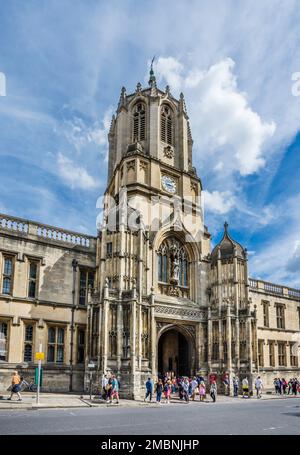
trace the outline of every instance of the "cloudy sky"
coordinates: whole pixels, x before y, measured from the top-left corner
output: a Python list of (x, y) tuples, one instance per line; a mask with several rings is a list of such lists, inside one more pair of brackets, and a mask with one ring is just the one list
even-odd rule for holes
[(0, 71), (6, 77), (6, 96), (0, 96), (0, 212), (36, 220), (92, 234), (96, 233), (96, 201), (105, 188), (107, 159), (107, 131), (123, 84), (130, 93), (139, 81), (146, 84), (150, 59), (156, 55), (155, 71), (159, 87), (163, 88), (168, 83), (174, 96), (184, 91), (194, 142), (194, 160), (205, 189), (205, 221), (213, 237), (214, 244), (221, 238), (223, 221), (228, 220), (232, 236), (249, 249), (251, 276), (300, 288), (300, 95), (300, 85), (296, 82), (300, 72), (300, 2), (290, 0), (280, 1), (181, 0), (107, 1), (38, 0), (32, 1), (2, 0), (0, 14)]

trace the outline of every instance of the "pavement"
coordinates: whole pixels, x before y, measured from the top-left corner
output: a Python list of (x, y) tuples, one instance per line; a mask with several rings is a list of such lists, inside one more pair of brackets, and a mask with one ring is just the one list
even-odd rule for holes
[[(123, 400), (121, 405), (113, 405), (90, 403), (77, 405), (80, 400), (79, 396), (67, 398), (75, 405), (72, 410), (67, 407), (50, 409), (37, 408), (21, 409), (23, 405), (18, 403), (14, 408), (4, 409), (2, 402), (0, 412), (0, 435), (7, 435), (135, 435), (280, 435), (300, 435), (300, 397), (288, 397), (271, 399), (266, 397), (261, 399), (237, 399), (219, 396), (216, 403), (209, 401), (203, 403), (195, 402), (186, 403), (175, 399), (169, 404), (158, 405), (139, 402), (131, 402), (127, 404), (127, 400)], [(96, 405), (89, 408), (90, 404)]]
[[(129, 408), (143, 407), (145, 406), (156, 407), (161, 406), (154, 401), (151, 403), (140, 400), (135, 400), (120, 399), (119, 405), (115, 403), (110, 404), (103, 400), (93, 396), (91, 401), (89, 395), (69, 394), (47, 393), (41, 393), (39, 403), (36, 403), (36, 394), (32, 392), (22, 392), (22, 402), (17, 401), (17, 396), (14, 394), (12, 401), (6, 399), (10, 396), (8, 392), (3, 392), (0, 396), (0, 410), (22, 409), (26, 410), (60, 408), (75, 408), (108, 407), (116, 407), (114, 406)], [(243, 401), (247, 401), (286, 400), (290, 400), (300, 398), (300, 394), (296, 397), (289, 395), (282, 396), (273, 394), (263, 394), (262, 398), (259, 400), (255, 397), (248, 399), (241, 396), (237, 398), (220, 395), (217, 396), (217, 403), (230, 403), (242, 400)], [(170, 405), (181, 405), (186, 403), (182, 401), (176, 396), (172, 396)], [(212, 401), (208, 394), (205, 403), (208, 403)], [(200, 401), (197, 396), (197, 399), (194, 404)], [(164, 400), (162, 400), (162, 406), (165, 405)]]

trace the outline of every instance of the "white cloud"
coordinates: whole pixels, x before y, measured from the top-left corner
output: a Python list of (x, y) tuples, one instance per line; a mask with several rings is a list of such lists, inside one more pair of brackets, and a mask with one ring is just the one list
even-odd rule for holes
[(291, 256), (288, 260), (286, 266), (286, 270), (294, 274), (300, 274), (300, 240), (296, 240), (294, 243), (294, 247), (293, 252)]
[[(274, 122), (266, 122), (249, 106), (246, 94), (239, 90), (236, 77), (233, 71), (236, 63), (230, 58), (225, 58), (204, 71), (197, 68), (187, 69), (173, 57), (160, 57), (156, 65), (156, 69), (159, 79), (164, 78), (176, 92), (183, 90), (191, 95), (189, 106), (197, 139), (197, 147), (200, 153), (204, 149), (208, 156), (213, 156), (217, 159), (217, 155), (222, 156), (222, 161), (227, 163), (226, 167), (245, 176), (256, 172), (265, 165), (265, 158), (263, 154), (263, 147), (266, 141), (274, 134), (276, 126)], [(220, 171), (224, 168), (220, 166), (214, 169)]]
[(223, 192), (216, 191), (210, 192), (204, 189), (203, 193), (204, 199), (204, 208), (209, 211), (214, 213), (221, 214), (225, 214), (229, 212), (233, 208), (235, 204), (235, 198), (231, 192), (227, 191)]
[(77, 165), (72, 161), (61, 153), (59, 153), (57, 161), (59, 174), (64, 181), (68, 185), (72, 188), (79, 188), (87, 190), (96, 188), (99, 184), (85, 169)]
[(276, 283), (281, 283), (300, 288), (300, 241), (299, 237), (300, 215), (299, 209), (300, 203), (300, 193), (288, 199), (284, 200), (278, 210), (279, 215), (277, 220), (278, 226), (278, 234), (271, 236), (268, 242), (259, 247), (256, 254), (250, 258), (250, 273), (263, 279)]
[(163, 79), (165, 79), (172, 89), (176, 90), (176, 91), (180, 89), (182, 85), (182, 78), (181, 74), (184, 69), (183, 65), (177, 60), (173, 57), (170, 56), (165, 58), (160, 56), (154, 66), (155, 72), (158, 76), (158, 83)]
[(99, 146), (99, 152), (107, 155), (107, 135), (109, 130), (113, 108), (107, 108), (101, 121), (96, 121), (91, 124), (87, 124), (83, 119), (76, 116), (70, 120), (66, 120), (63, 124), (62, 131), (65, 136), (69, 142), (73, 145), (78, 153), (81, 153), (84, 147), (92, 143)]

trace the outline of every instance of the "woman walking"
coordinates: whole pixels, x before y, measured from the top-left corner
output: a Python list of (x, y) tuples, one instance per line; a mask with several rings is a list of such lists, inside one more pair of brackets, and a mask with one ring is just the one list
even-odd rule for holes
[(206, 387), (204, 381), (201, 381), (199, 388), (200, 401), (204, 402), (206, 397)]
[(168, 405), (170, 402), (171, 387), (170, 386), (169, 381), (166, 381), (164, 386), (163, 388), (165, 400), (165, 401)]

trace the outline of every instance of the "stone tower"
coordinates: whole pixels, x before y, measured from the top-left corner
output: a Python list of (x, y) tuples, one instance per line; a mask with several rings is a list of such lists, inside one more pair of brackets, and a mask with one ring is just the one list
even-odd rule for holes
[(256, 355), (257, 351), (257, 329), (255, 308), (252, 308), (249, 293), (248, 266), (247, 250), (231, 238), (228, 231), (228, 224), (225, 222), (223, 238), (213, 250), (210, 257), (211, 267), (209, 280), (210, 286), (208, 290), (209, 297), (208, 306), (208, 357), (207, 361), (208, 371), (215, 372), (221, 377), (226, 372), (231, 378), (234, 374), (240, 377), (247, 376), (251, 386), (253, 373), (257, 371)]
[(87, 358), (96, 360), (99, 374), (111, 372), (119, 377), (124, 395), (134, 397), (140, 394), (141, 383), (150, 375), (154, 377), (166, 371), (171, 371), (175, 374), (193, 374), (205, 363), (207, 288), (207, 280), (209, 269), (210, 236), (203, 222), (201, 198), (202, 185), (192, 162), (192, 138), (183, 93), (178, 100), (173, 97), (168, 86), (164, 91), (157, 88), (152, 66), (148, 86), (144, 89), (139, 82), (134, 93), (129, 94), (122, 88), (116, 113), (113, 117), (108, 137), (109, 143), (109, 158), (107, 187), (104, 198), (104, 218), (99, 234), (97, 252), (97, 290), (90, 296), (89, 317), (89, 344)]

